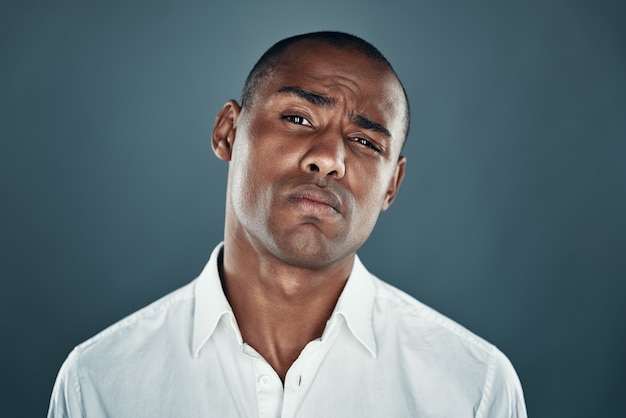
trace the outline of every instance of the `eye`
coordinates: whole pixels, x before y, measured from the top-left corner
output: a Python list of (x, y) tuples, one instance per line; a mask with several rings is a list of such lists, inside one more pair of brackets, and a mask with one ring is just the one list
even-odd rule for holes
[(364, 138), (358, 137), (353, 137), (349, 139), (351, 140), (362, 145), (367, 147), (373, 150), (374, 152), (379, 153), (381, 152), (380, 148), (378, 148), (375, 144), (368, 140)]
[(282, 118), (292, 123), (297, 125), (308, 126), (312, 126), (311, 122), (307, 119), (305, 117), (298, 115), (283, 115)]

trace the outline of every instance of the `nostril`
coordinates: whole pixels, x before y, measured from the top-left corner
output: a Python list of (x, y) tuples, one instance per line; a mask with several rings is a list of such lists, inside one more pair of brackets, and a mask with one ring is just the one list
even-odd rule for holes
[(315, 164), (313, 164), (313, 163), (309, 165), (310, 170), (314, 172), (318, 172), (320, 171), (319, 167)]

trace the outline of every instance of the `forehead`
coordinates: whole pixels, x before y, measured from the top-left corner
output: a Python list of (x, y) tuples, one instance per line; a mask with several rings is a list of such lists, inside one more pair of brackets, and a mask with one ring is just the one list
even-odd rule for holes
[(399, 81), (394, 73), (387, 65), (372, 58), (359, 51), (348, 48), (339, 48), (319, 41), (305, 40), (291, 45), (279, 56), (276, 64), (268, 76), (262, 82), (259, 91), (267, 100), (284, 86), (296, 86), (331, 97), (338, 103), (344, 104), (347, 110), (365, 114), (384, 123), (395, 137), (403, 137), (404, 117), (406, 113), (406, 104), (403, 91)]

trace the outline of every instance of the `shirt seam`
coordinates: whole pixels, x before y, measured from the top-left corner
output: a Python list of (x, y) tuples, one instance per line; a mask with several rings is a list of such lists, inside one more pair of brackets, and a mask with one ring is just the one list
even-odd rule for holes
[(420, 318), (436, 324), (444, 328), (450, 332), (475, 346), (491, 356), (493, 353), (494, 346), (490, 343), (473, 333), (460, 324), (442, 314), (412, 297), (413, 303), (409, 303), (393, 293), (387, 287), (388, 286), (399, 292), (403, 292), (389, 284), (378, 279), (377, 282), (382, 282), (385, 286), (380, 286), (384, 289), (378, 289), (375, 299), (379, 300), (388, 301), (395, 304), (399, 308), (418, 318)]
[(80, 358), (79, 352), (77, 350), (76, 355), (76, 361), (72, 371), (74, 376), (75, 384), (74, 390), (76, 391), (81, 411), (81, 417), (87, 417), (85, 406), (83, 400), (82, 392), (78, 372), (78, 365)]
[(149, 316), (154, 315), (176, 304), (194, 298), (193, 292), (189, 292), (189, 288), (193, 289), (194, 280), (186, 285), (173, 291), (169, 294), (153, 302), (147, 306), (135, 312), (128, 315), (124, 318), (114, 323), (76, 347), (80, 351), (87, 349), (92, 345), (103, 339), (108, 338), (113, 334), (117, 333), (134, 325)]
[(476, 418), (482, 418), (484, 415), (485, 409), (489, 402), (492, 392), (493, 387), (493, 383), (495, 376), (495, 367), (496, 363), (492, 357), (492, 361), (490, 362), (486, 376), (485, 382), (483, 386), (482, 396), (476, 411)]

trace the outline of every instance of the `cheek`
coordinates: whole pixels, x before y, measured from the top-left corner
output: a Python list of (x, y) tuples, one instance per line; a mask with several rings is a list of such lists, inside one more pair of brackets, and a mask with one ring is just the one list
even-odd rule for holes
[(280, 165), (284, 162), (281, 158), (277, 158), (271, 149), (267, 149), (268, 142), (265, 142), (266, 146), (259, 146), (264, 142), (252, 139), (235, 142), (231, 164), (232, 194), (232, 199), (235, 211), (240, 219), (255, 220), (252, 222), (257, 222), (267, 217), (275, 195), (275, 186), (277, 182), (277, 174), (280, 170)]
[(366, 212), (362, 214), (369, 217), (370, 213), (379, 213), (381, 209), (388, 187), (389, 175), (385, 169), (377, 164), (367, 165), (354, 165), (352, 169), (353, 173), (352, 178), (353, 185), (351, 189), (355, 195), (355, 199), (360, 202), (361, 206), (368, 209), (361, 209)]
[(369, 235), (373, 229), (381, 213), (383, 206), (394, 170), (386, 166), (372, 166), (368, 165), (353, 169), (353, 182), (352, 191), (355, 201), (354, 216), (352, 224), (363, 234)]
[(235, 212), (239, 219), (245, 219), (251, 215), (254, 207), (251, 203), (257, 201), (259, 197), (258, 195), (261, 191), (257, 182), (257, 175), (258, 169), (255, 165), (255, 160), (251, 158), (253, 150), (248, 146), (247, 141), (235, 141), (233, 148), (232, 159), (230, 163), (231, 189), (231, 196)]

